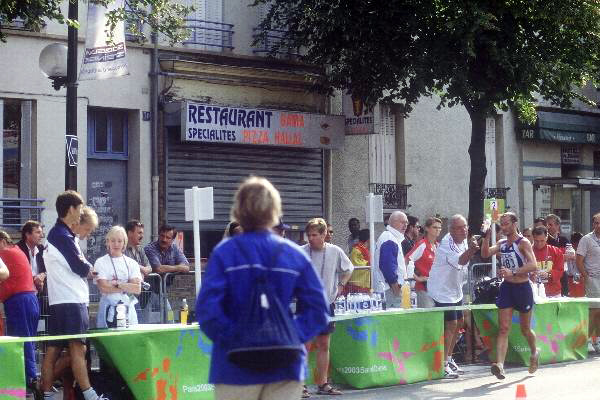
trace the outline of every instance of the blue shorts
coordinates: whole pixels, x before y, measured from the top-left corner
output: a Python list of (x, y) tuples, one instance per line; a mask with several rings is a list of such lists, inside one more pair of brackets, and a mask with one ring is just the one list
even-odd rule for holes
[[(48, 330), (48, 334), (52, 336), (67, 335), (84, 334), (88, 333), (89, 323), (88, 309), (86, 304), (81, 303), (64, 303), (49, 306)], [(66, 347), (69, 341), (51, 341), (48, 345), (58, 347)], [(81, 341), (85, 344), (86, 338), (72, 339)]]
[(505, 281), (500, 285), (499, 294), (496, 300), (496, 306), (500, 309), (512, 308), (522, 313), (526, 313), (532, 310), (534, 302), (533, 299), (533, 292), (529, 282), (515, 283)]
[[(328, 335), (332, 334), (335, 330), (335, 321), (331, 321), (323, 331), (318, 334), (319, 336), (324, 335)], [(330, 317), (334, 317), (335, 315), (335, 303), (331, 303), (329, 307), (329, 313)]]
[[(463, 318), (463, 311), (461, 310), (449, 310), (444, 312), (444, 321), (452, 321), (459, 320)], [(462, 304), (462, 300), (458, 302), (454, 303), (441, 303), (434, 300), (435, 306), (436, 307), (446, 307), (461, 306)]]

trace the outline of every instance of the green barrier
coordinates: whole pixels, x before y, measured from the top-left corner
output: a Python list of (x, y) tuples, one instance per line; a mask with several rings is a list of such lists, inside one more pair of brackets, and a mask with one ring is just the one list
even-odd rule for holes
[[(485, 344), (494, 351), (497, 331), (497, 308), (493, 305), (470, 306), (385, 312), (365, 315), (344, 315), (336, 317), (336, 330), (331, 338), (331, 359), (330, 374), (334, 382), (360, 388), (395, 385), (441, 378), (443, 371), (443, 310), (448, 309), (471, 309)], [(23, 341), (62, 340), (88, 336), (100, 353), (120, 371), (136, 399), (173, 399), (198, 400), (213, 399), (213, 386), (207, 383), (212, 344), (195, 324), (190, 326), (177, 325), (145, 326), (127, 330), (110, 330), (83, 335), (25, 338), (0, 338), (0, 399), (25, 399), (25, 381), (23, 351)], [(569, 300), (535, 305), (532, 325), (538, 337), (538, 345), (541, 349), (541, 364), (586, 358), (587, 352), (588, 305), (586, 300)], [(525, 364), (529, 362), (529, 350), (518, 329), (518, 314), (514, 314), (509, 343), (508, 360)], [(309, 352), (309, 369), (314, 372), (315, 350)], [(314, 382), (311, 372), (307, 383)]]
[[(573, 302), (550, 302), (535, 305), (532, 317), (531, 326), (537, 337), (536, 346), (541, 349), (540, 364), (553, 363), (572, 360), (583, 359), (587, 357), (588, 316), (588, 307), (587, 302)], [(496, 338), (498, 331), (498, 312), (494, 305), (483, 308), (473, 309), (473, 315), (483, 341), (491, 353), (489, 358), (493, 361), (496, 357)], [(525, 338), (521, 334), (519, 324), (519, 313), (515, 311), (512, 318), (511, 329), (509, 336), (509, 344), (506, 361), (529, 366), (530, 350)]]

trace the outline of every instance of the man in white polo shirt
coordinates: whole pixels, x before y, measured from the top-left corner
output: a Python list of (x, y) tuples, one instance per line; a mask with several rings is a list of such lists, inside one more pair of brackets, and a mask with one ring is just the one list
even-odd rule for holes
[[(600, 298), (600, 213), (593, 215), (593, 231), (582, 237), (578, 245), (576, 253), (576, 264), (585, 285), (586, 297), (595, 298)], [(589, 303), (589, 332), (591, 337), (596, 336), (600, 336), (600, 303)], [(591, 343), (596, 353), (600, 352), (600, 339), (596, 338), (596, 341)]]
[[(468, 267), (469, 261), (479, 248), (475, 239), (467, 243), (468, 227), (466, 219), (462, 215), (458, 214), (450, 218), (449, 225), (449, 232), (442, 240), (435, 253), (435, 259), (430, 272), (427, 287), (429, 295), (433, 298), (436, 307), (462, 306), (463, 293), (462, 289), (464, 277)], [(463, 313), (458, 309), (444, 312), (444, 329), (445, 361), (444, 378), (457, 378), (459, 373), (463, 372), (456, 364), (452, 358), (453, 351), (457, 338), (458, 327), (463, 323)]]

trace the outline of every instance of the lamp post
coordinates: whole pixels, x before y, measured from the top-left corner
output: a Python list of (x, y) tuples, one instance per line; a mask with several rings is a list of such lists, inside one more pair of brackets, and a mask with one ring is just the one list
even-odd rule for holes
[[(42, 50), (39, 60), (40, 70), (50, 79), (55, 90), (59, 90), (62, 86), (66, 86), (66, 133), (65, 137), (66, 143), (65, 170), (65, 189), (77, 190), (77, 162), (78, 158), (77, 121), (77, 48), (78, 47), (77, 36), (78, 29), (73, 26), (69, 25), (68, 30), (68, 45), (55, 43), (47, 46)], [(78, 20), (78, 0), (69, 1), (68, 18), (72, 20)]]

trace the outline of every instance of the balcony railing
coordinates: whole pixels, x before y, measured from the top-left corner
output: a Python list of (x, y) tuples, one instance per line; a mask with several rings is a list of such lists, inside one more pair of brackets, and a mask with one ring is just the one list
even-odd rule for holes
[(46, 199), (13, 198), (0, 198), (0, 227), (16, 230), (20, 229), (25, 222), (29, 220), (41, 221), (42, 212), (46, 208), (42, 206)]
[[(291, 47), (288, 42), (290, 41), (285, 38), (286, 31), (282, 30), (269, 30), (259, 43), (253, 48), (253, 53), (257, 54), (268, 55), (277, 47), (276, 54), (279, 56), (295, 57), (300, 55), (300, 49), (297, 47)], [(254, 34), (255, 36), (261, 33), (260, 28), (254, 28)]]
[[(3, 20), (1, 16), (0, 17), (0, 27), (3, 29), (16, 30), (29, 31), (33, 31), (34, 29), (28, 27), (27, 28), (25, 19), (20, 18), (16, 18), (9, 22)], [(42, 24), (41, 28), (45, 27), (45, 23)]]
[(207, 50), (231, 50), (234, 48), (232, 44), (234, 31), (233, 30), (234, 25), (216, 22), (192, 19), (186, 19), (186, 23), (185, 28), (190, 31), (190, 37), (182, 43), (188, 47), (197, 48)]
[(383, 205), (384, 209), (397, 209), (404, 210), (408, 209), (411, 205), (407, 203), (407, 196), (408, 188), (413, 185), (390, 184), (370, 183), (369, 186), (372, 193), (376, 195), (382, 195), (383, 199)]

